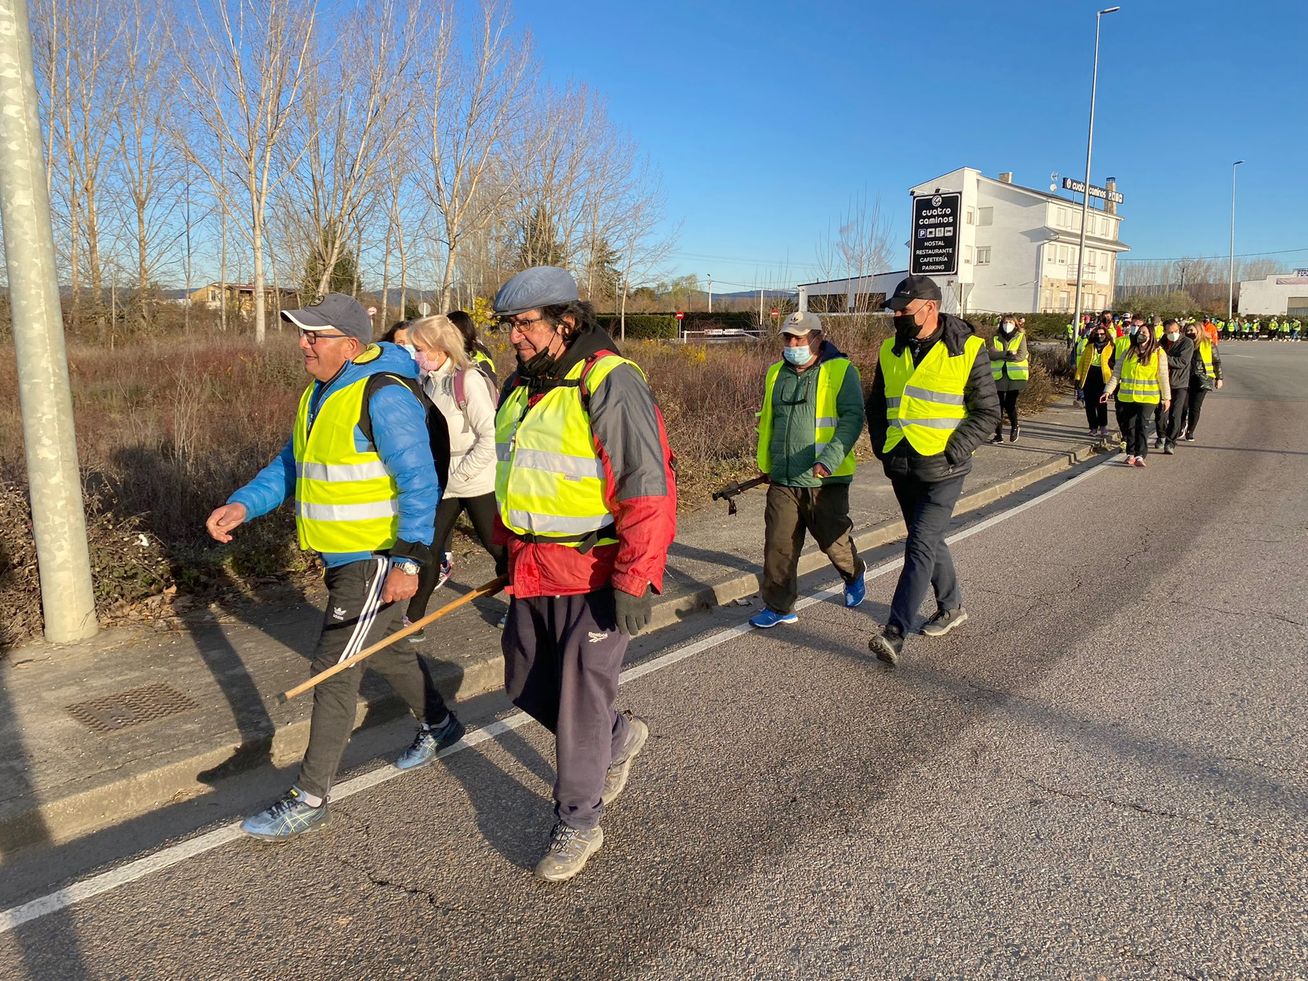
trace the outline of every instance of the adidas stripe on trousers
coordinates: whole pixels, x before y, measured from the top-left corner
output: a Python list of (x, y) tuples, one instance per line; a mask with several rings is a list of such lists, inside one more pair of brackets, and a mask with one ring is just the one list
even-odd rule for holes
[[(297, 786), (312, 795), (326, 798), (353, 728), (359, 687), (364, 667), (377, 671), (403, 700), (416, 719), (433, 723), (441, 721), (448, 711), (431, 678), (428, 666), (410, 644), (402, 641), (371, 656), (364, 664), (336, 675), (315, 687), (309, 739)], [(393, 631), (402, 614), (402, 604), (380, 602), (390, 560), (385, 555), (326, 569), (325, 579), (329, 594), (322, 629), (310, 670), (314, 675), (367, 648)]]

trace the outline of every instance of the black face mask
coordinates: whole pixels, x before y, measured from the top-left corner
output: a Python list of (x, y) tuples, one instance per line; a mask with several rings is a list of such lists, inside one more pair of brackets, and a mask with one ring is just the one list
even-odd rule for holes
[(908, 341), (915, 337), (919, 329), (913, 314), (895, 314), (892, 319), (897, 339), (901, 341)]

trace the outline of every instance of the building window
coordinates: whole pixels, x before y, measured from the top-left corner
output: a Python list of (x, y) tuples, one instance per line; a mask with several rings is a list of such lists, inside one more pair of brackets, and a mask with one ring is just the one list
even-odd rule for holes
[(218, 293), (217, 289), (210, 288), (208, 292), (208, 302), (217, 302), (218, 298)]
[(1043, 290), (1041, 294), (1041, 307), (1042, 311), (1051, 311), (1051, 294), (1049, 290)]
[(964, 260), (965, 264), (971, 264), (973, 261), (973, 246), (964, 246)]
[(976, 265), (986, 265), (990, 264), (991, 258), (991, 247), (978, 247), (976, 250)]
[(978, 223), (979, 226), (989, 226), (993, 224), (993, 212), (994, 210), (992, 206), (988, 206), (979, 208), (977, 213)]
[(1070, 307), (1070, 294), (1061, 291), (1058, 295), (1058, 308), (1060, 312), (1067, 311)]
[(1097, 271), (1097, 258), (1098, 254), (1097, 250), (1091, 249), (1086, 249), (1086, 270), (1092, 272)]
[(971, 225), (975, 224), (975, 213), (973, 208), (970, 207), (966, 209), (966, 219), (965, 217), (966, 224)]

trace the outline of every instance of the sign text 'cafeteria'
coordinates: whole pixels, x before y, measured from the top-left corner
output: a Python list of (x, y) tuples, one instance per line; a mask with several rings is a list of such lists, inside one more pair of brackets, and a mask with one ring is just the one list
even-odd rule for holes
[(956, 274), (961, 203), (961, 192), (920, 195), (914, 197), (909, 271), (911, 275), (951, 275)]

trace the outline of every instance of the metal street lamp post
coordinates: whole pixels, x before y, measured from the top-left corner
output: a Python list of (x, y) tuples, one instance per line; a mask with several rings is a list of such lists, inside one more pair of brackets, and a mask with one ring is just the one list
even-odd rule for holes
[(1244, 163), (1244, 160), (1239, 160), (1232, 163), (1232, 183), (1231, 206), (1230, 241), (1229, 275), (1228, 284), (1228, 310), (1227, 321), (1229, 324), (1233, 317), (1234, 281), (1234, 251), (1236, 204), (1236, 167)]
[(1096, 11), (1096, 28), (1090, 106), (1083, 199), (1077, 265), (1076, 291), (1075, 296), (1074, 331), (1081, 331), (1083, 278), (1085, 261), (1085, 249), (1091, 180), (1091, 166), (1097, 86), (1097, 74), (1099, 57), (1100, 21), (1103, 15), (1119, 11), (1120, 5)]

